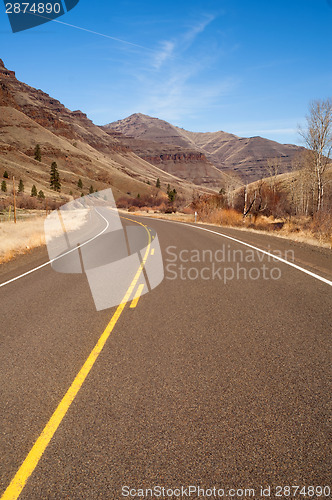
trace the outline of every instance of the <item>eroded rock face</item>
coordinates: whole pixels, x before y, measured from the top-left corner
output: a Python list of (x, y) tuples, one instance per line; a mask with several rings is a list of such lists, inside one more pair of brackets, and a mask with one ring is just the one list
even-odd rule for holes
[(219, 190), (224, 181), (224, 174), (219, 170), (207, 159), (206, 155), (195, 146), (179, 136), (176, 130), (176, 128), (164, 121), (137, 113), (123, 120), (102, 127), (111, 137), (118, 138), (121, 143), (125, 144), (139, 156), (146, 161), (171, 174), (199, 185), (203, 185), (210, 188)]
[(221, 172), (216, 169), (207, 159), (203, 153), (197, 152), (182, 152), (178, 153), (163, 153), (159, 155), (146, 155), (142, 154), (141, 158), (162, 169), (167, 172), (177, 176), (183, 179), (189, 180), (195, 184), (204, 185), (217, 188), (221, 186), (223, 182), (223, 178)]
[(50, 130), (55, 134), (71, 140), (83, 140), (93, 147), (97, 147), (101, 151), (115, 151), (119, 152), (128, 150), (122, 146), (116, 138), (112, 138), (89, 120), (86, 114), (79, 110), (71, 111), (64, 106), (61, 102), (51, 97), (46, 93), (41, 90), (33, 88), (19, 81), (15, 76), (15, 72), (7, 69), (1, 59), (0, 62), (0, 106), (11, 106), (20, 111), (40, 125)]
[[(290, 171), (293, 156), (302, 149), (296, 145), (282, 144), (259, 137), (244, 138), (222, 131), (208, 133), (190, 132), (174, 126), (163, 120), (136, 113), (124, 119), (105, 125), (104, 130), (125, 134), (127, 139), (144, 141), (148, 150), (148, 143), (159, 144), (159, 150), (166, 146), (169, 150), (173, 148), (172, 157), (165, 158), (155, 145), (156, 154), (140, 151), (141, 156), (163, 168), (168, 161), (176, 162), (186, 161), (186, 156), (182, 157), (177, 148), (183, 151), (199, 152), (203, 155), (201, 161), (207, 161), (222, 172), (236, 174), (245, 182), (251, 182), (267, 175), (265, 170), (268, 159), (276, 158), (280, 159), (280, 173)], [(180, 161), (177, 155), (180, 154)]]
[(193, 161), (200, 161), (207, 162), (205, 155), (201, 153), (170, 153), (168, 154), (161, 154), (157, 156), (150, 156), (148, 155), (144, 156), (140, 156), (144, 159), (153, 163), (162, 163), (166, 161), (181, 162), (187, 163)]
[(0, 59), (0, 75), (4, 76), (2, 77), (7, 77), (12, 78), (10, 77), (15, 77), (15, 72), (10, 70), (6, 68), (2, 59)]

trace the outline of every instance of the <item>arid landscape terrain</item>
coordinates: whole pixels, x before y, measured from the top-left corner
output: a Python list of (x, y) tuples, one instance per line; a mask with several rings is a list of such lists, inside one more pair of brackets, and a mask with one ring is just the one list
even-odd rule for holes
[[(36, 185), (38, 192), (41, 188), (47, 195), (59, 196), (50, 190), (49, 182), (51, 162), (56, 161), (60, 174), (62, 187), (61, 196), (80, 196), (82, 189), (78, 189), (77, 183), (81, 178), (85, 195), (90, 187), (100, 190), (111, 185), (116, 199), (122, 196), (155, 195), (154, 187), (158, 177), (165, 188), (169, 183), (180, 194), (189, 196), (195, 186), (164, 171), (139, 157), (125, 144), (118, 139), (92, 123), (82, 111), (69, 111), (58, 101), (41, 91), (30, 87), (17, 79), (14, 72), (7, 69), (0, 60), (0, 176), (6, 171), (24, 182), (26, 192), (30, 192), (32, 185)], [(35, 160), (34, 151), (37, 144), (41, 147), (41, 161)]]
[[(95, 189), (101, 189), (111, 184), (116, 197), (152, 194), (158, 177), (164, 186), (170, 185), (185, 196), (190, 196), (194, 187), (204, 192), (207, 188), (218, 192), (229, 180), (229, 175), (236, 179), (238, 185), (266, 177), (266, 165), (269, 158), (280, 158), (280, 173), (290, 171), (293, 157), (302, 148), (292, 145), (284, 145), (258, 137), (241, 138), (225, 132), (203, 133), (188, 132), (161, 120), (137, 113), (125, 119), (100, 127), (92, 123), (82, 111), (71, 111), (50, 96), (19, 81), (13, 71), (7, 69), (1, 60), (0, 65), (0, 150), (1, 154), (0, 175), (6, 170), (17, 178), (22, 178), (28, 192), (34, 183), (38, 188), (50, 194), (49, 185), (49, 165), (56, 160), (61, 175), (63, 195), (80, 195), (76, 182), (81, 178), (86, 190), (92, 184)], [(41, 149), (41, 162), (34, 160), (34, 149), (38, 143)]]
[[(291, 171), (292, 159), (302, 149), (298, 146), (278, 143), (261, 137), (243, 138), (223, 131), (202, 133), (198, 132), (190, 132), (172, 125), (162, 120), (137, 113), (125, 119), (103, 126), (104, 130), (111, 130), (124, 135), (134, 151), (140, 156), (154, 164), (183, 178), (201, 178), (203, 183), (209, 182), (206, 178), (217, 178), (214, 169), (206, 167), (207, 160), (223, 174), (236, 174), (241, 181), (248, 183), (266, 176), (266, 168), (267, 160), (273, 158), (280, 158), (280, 173)], [(196, 161), (196, 167), (190, 163), (190, 159)], [(188, 161), (181, 166), (181, 158)]]
[[(265, 230), (282, 230), (286, 233), (309, 233), (308, 239), (317, 239), (327, 245), (331, 244), (331, 167), (327, 164), (324, 180), (326, 186), (324, 198), (325, 212), (316, 214), (316, 177), (309, 164), (308, 152), (305, 148), (289, 144), (282, 144), (260, 137), (243, 138), (226, 132), (189, 132), (160, 119), (137, 113), (126, 118), (103, 126), (96, 126), (82, 110), (71, 111), (43, 91), (29, 86), (17, 79), (14, 71), (7, 69), (0, 59), (0, 176), (3, 180), (0, 194), (1, 218), (3, 224), (13, 216), (13, 177), (16, 183), (16, 203), (18, 209), (49, 210), (76, 197), (111, 187), (119, 208), (157, 212), (171, 212), (181, 211), (190, 216), (196, 211), (201, 221)], [(58, 188), (50, 184), (51, 165), (55, 165), (60, 184)], [(39, 236), (19, 245), (21, 252), (41, 241)], [(13, 246), (4, 246), (2, 258), (7, 260), (12, 254)]]
[(331, 84), (332, 0), (278, 2), (238, 0), (170, 0), (166, 2), (49, 0), (45, 3), (7, 2), (0, 13), (0, 337), (0, 500), (118, 500), (122, 498), (302, 500), (332, 498), (330, 430), (331, 386), (330, 382), (332, 287), (332, 101)]

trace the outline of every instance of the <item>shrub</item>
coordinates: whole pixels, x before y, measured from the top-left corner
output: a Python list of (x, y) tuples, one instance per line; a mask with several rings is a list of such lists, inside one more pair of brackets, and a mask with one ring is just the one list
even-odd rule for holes
[(243, 225), (243, 215), (237, 211), (233, 209), (222, 209), (221, 212), (221, 223), (222, 225), (233, 226), (239, 226)]
[(321, 211), (314, 214), (311, 225), (311, 229), (313, 233), (321, 239), (330, 240), (332, 245), (332, 212), (327, 212)]
[(192, 207), (184, 207), (182, 211), (183, 214), (191, 215), (194, 214), (194, 209), (193, 211)]
[(38, 203), (36, 199), (27, 195), (23, 194), (21, 196), (17, 198), (17, 208), (26, 209), (35, 209), (38, 207)]

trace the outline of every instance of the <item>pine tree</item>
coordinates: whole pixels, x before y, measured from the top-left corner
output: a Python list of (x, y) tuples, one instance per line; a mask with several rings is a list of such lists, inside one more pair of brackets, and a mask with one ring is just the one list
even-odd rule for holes
[(176, 192), (177, 193), (175, 189), (171, 190), (168, 190), (168, 196), (169, 200), (171, 203), (174, 202), (176, 196)]
[(38, 193), (38, 198), (41, 199), (45, 199), (45, 195), (43, 191), (41, 189)]
[(92, 194), (94, 193), (94, 189), (92, 185), (91, 185), (89, 189), (89, 193)]
[(6, 170), (3, 175), (3, 178), (8, 179), (9, 177), (8, 173)]
[(5, 180), (3, 180), (1, 184), (1, 191), (6, 192), (7, 192), (7, 184)]
[(31, 189), (31, 197), (36, 197), (37, 195), (37, 189), (35, 185), (33, 185)]
[(40, 146), (38, 143), (35, 148), (34, 155), (35, 160), (39, 161), (40, 163), (41, 161), (41, 151)]
[(22, 180), (23, 179), (20, 179), (18, 189), (18, 193), (23, 193), (24, 191), (24, 184)]
[(56, 191), (60, 192), (61, 188), (61, 185), (59, 173), (57, 168), (57, 164), (56, 162), (52, 162), (51, 166), (50, 183), (50, 187), (55, 191)]
[(168, 184), (167, 187), (167, 191), (166, 191), (168, 195), (170, 193), (171, 189), (170, 188), (170, 184)]
[(161, 186), (161, 185), (159, 177), (158, 179), (157, 177), (156, 186), (159, 190)]
[(83, 183), (81, 179), (79, 179), (77, 185), (79, 189), (82, 189), (83, 187)]

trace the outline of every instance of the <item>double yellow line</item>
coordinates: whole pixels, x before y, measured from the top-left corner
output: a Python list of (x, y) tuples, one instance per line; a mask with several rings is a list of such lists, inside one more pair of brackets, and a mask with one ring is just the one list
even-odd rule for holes
[[(133, 293), (146, 262), (150, 252), (151, 242), (151, 235), (147, 228), (139, 222), (127, 219), (137, 223), (144, 227), (148, 234), (149, 239), (146, 251), (142, 261), (132, 281), (121, 302), (104, 331), (71, 385), (56, 409), (11, 482), (2, 496), (0, 500), (17, 500), (31, 474), (34, 470), (75, 398), (112, 332), (126, 305)], [(140, 284), (134, 298), (132, 303), (135, 308), (143, 288)]]

